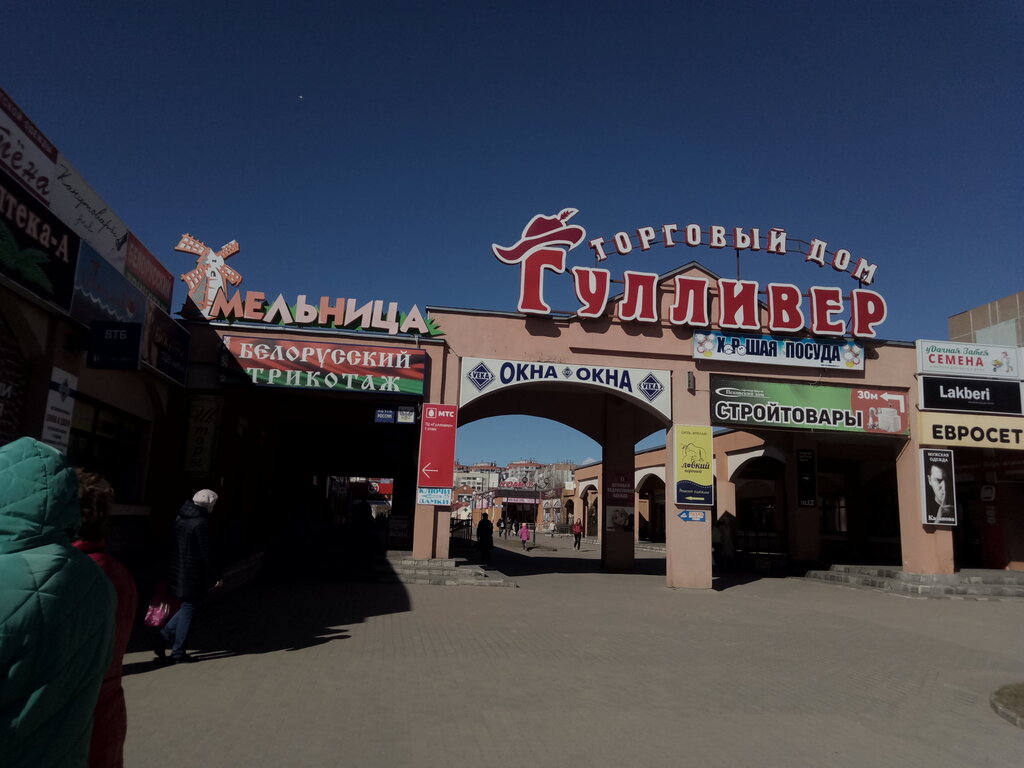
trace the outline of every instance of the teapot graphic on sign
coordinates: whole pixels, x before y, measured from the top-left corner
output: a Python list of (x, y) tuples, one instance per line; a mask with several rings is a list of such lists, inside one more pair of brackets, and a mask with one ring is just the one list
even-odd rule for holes
[(901, 428), (901, 421), (899, 413), (896, 408), (888, 407), (873, 407), (869, 408), (867, 429), (876, 429), (892, 433), (899, 432)]

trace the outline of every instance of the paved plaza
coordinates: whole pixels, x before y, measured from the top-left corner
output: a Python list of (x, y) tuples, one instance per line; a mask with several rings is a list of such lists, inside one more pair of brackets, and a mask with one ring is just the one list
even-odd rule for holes
[(200, 663), (161, 667), (141, 648), (127, 655), (125, 684), (129, 721), (126, 761), (128, 768), (197, 767), (442, 766), (484, 768), (568, 766), (796, 766), (929, 768), (1024, 765), (1024, 731), (999, 718), (990, 707), (989, 695), (1003, 684), (1024, 681), (1024, 601), (916, 599), (789, 578), (735, 579), (713, 591), (668, 590), (664, 586), (664, 562), (654, 553), (638, 552), (637, 574), (599, 573), (594, 543), (575, 553), (568, 540), (554, 540), (526, 554), (516, 542), (500, 542), (491, 565), (517, 580), (519, 589), (329, 582), (295, 579), (290, 583), (256, 582), (224, 597), (198, 616), (191, 646)]

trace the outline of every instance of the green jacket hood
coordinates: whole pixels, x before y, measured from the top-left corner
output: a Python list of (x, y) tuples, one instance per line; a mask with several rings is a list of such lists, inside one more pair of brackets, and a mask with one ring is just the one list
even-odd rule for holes
[(69, 534), (77, 530), (81, 520), (78, 501), (78, 482), (76, 474), (66, 457), (55, 449), (32, 438), (24, 437), (0, 448), (0, 553), (18, 552), (57, 542), (69, 543)]

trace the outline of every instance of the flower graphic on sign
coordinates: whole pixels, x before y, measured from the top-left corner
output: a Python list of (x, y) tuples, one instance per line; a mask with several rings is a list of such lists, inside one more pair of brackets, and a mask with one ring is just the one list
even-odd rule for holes
[(713, 336), (699, 333), (694, 335), (694, 339), (696, 344), (695, 351), (695, 355), (702, 355), (706, 357), (713, 357), (714, 340)]
[(520, 238), (516, 243), (507, 247), (492, 243), (492, 251), (499, 260), (509, 265), (521, 263), (521, 277), (519, 307), (520, 313), (545, 314), (552, 310), (544, 300), (542, 288), (542, 274), (544, 270), (551, 270), (557, 273), (565, 273), (567, 252), (581, 243), (586, 236), (585, 228), (567, 223), (578, 211), (573, 208), (565, 208), (555, 216), (535, 215), (524, 229)]
[(237, 285), (242, 282), (242, 276), (226, 264), (226, 260), (240, 250), (239, 244), (234, 239), (215, 252), (202, 242), (188, 234), (184, 234), (174, 250), (197, 255), (196, 267), (192, 271), (179, 276), (187, 284), (189, 297), (198, 310), (206, 317), (210, 317), (210, 309), (218, 292), (224, 290), (225, 284)]

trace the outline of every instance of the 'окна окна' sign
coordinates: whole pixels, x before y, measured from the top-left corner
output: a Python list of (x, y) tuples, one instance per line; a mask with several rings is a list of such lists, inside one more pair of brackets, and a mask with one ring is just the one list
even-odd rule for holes
[[(798, 332), (808, 328), (814, 335), (839, 337), (848, 333), (856, 337), (875, 338), (877, 326), (885, 320), (888, 310), (883, 296), (864, 288), (852, 289), (847, 300), (840, 287), (811, 287), (806, 298), (796, 285), (772, 282), (763, 293), (756, 281), (709, 278), (679, 275), (673, 279), (674, 301), (667, 319), (672, 325), (705, 328), (715, 322), (720, 328), (734, 330), (761, 330), (759, 295), (765, 293), (769, 332)], [(492, 252), (502, 263), (520, 265), (519, 312), (545, 316), (552, 311), (544, 299), (545, 273), (566, 273), (567, 252), (586, 240), (585, 228), (567, 222), (579, 211), (569, 207), (554, 216), (535, 215), (525, 227), (518, 241), (508, 247), (493, 243)], [(766, 230), (711, 226), (705, 231), (698, 225), (667, 224), (659, 228), (641, 227), (634, 231), (639, 250), (646, 251), (656, 245), (668, 248), (677, 246), (723, 248), (781, 255), (788, 254), (787, 232), (779, 227)], [(621, 321), (660, 323), (658, 274), (628, 270), (623, 273), (623, 293), (614, 310)], [(610, 297), (611, 273), (607, 269), (575, 266), (570, 270), (580, 307), (575, 314), (583, 318), (604, 317)], [(855, 262), (848, 249), (828, 250), (826, 242), (816, 238), (811, 241), (803, 261), (848, 274), (861, 285), (872, 284), (877, 267), (862, 258)], [(634, 251), (634, 233), (622, 231), (609, 242), (600, 237), (587, 242), (599, 262), (606, 260), (609, 247), (624, 255)], [(711, 318), (711, 297), (718, 298), (717, 318)], [(849, 323), (839, 317), (849, 310)]]
[(243, 297), (240, 291), (228, 296), (227, 285), (240, 285), (243, 277), (225, 262), (241, 249), (234, 239), (216, 251), (190, 235), (184, 234), (174, 250), (197, 255), (196, 268), (180, 276), (188, 287), (189, 300), (196, 310), (208, 320), (227, 319), (244, 320), (275, 325), (315, 326), (383, 332), (388, 334), (441, 335), (441, 331), (432, 318), (423, 316), (416, 304), (406, 312), (400, 312), (397, 303), (374, 300), (361, 303), (355, 299), (321, 297), (315, 301), (300, 293), (291, 303), (281, 294), (269, 301), (263, 292), (247, 291)]
[(463, 357), (462, 362), (462, 376), (460, 382), (460, 406), (464, 406), (477, 398), (511, 386), (543, 384), (585, 384), (607, 389), (624, 398), (632, 399), (649, 409), (653, 409), (671, 419), (671, 372), (663, 370), (639, 369), (591, 365), (581, 365), (553, 362), (500, 360)]

